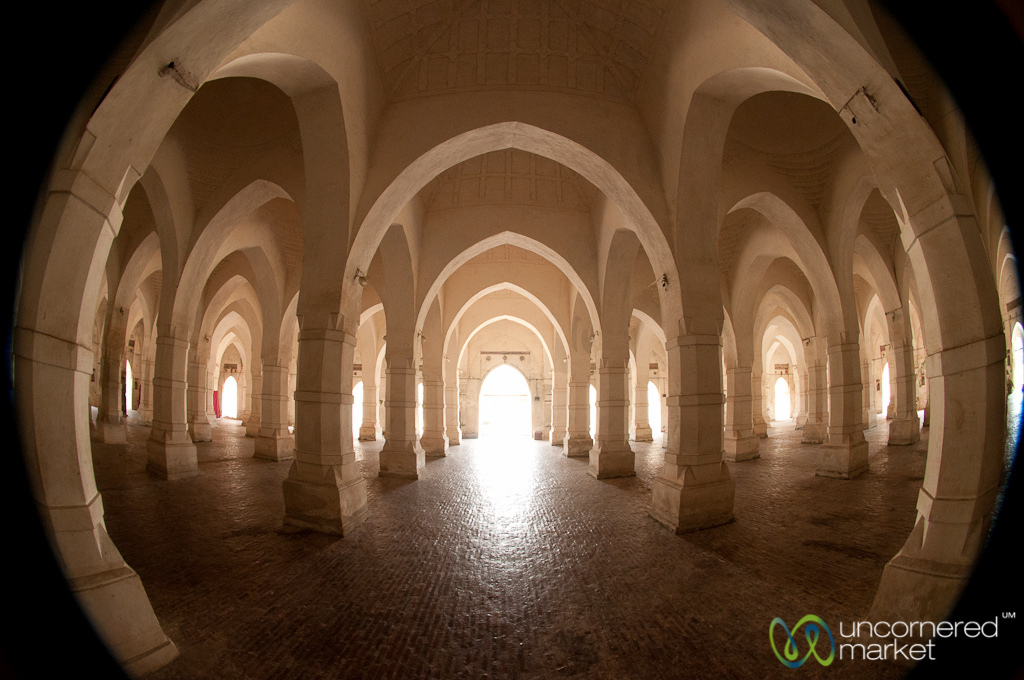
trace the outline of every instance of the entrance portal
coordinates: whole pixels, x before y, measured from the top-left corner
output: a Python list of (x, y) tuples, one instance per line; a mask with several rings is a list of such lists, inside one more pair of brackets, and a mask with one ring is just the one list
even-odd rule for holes
[(774, 391), (775, 390), (774, 410), (775, 420), (787, 420), (791, 418), (790, 390), (787, 381), (781, 377), (776, 380)]
[(481, 385), (479, 409), (480, 419), (479, 437), (508, 437), (530, 436), (532, 428), (530, 392), (527, 382), (520, 372), (508, 365), (501, 365), (492, 370), (486, 377)]
[(223, 392), (221, 396), (221, 412), (223, 417), (233, 418), (237, 418), (237, 382), (234, 377), (229, 376), (226, 380), (223, 387)]

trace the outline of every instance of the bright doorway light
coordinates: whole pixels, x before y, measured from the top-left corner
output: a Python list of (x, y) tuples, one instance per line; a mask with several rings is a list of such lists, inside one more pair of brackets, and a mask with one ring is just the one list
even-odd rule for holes
[(133, 376), (130, 363), (126, 359), (125, 368), (125, 380), (124, 411), (125, 413), (132, 408), (133, 400)]
[(661, 401), (660, 392), (653, 382), (649, 382), (647, 390), (648, 410), (648, 422), (652, 432), (656, 435), (661, 432)]
[(531, 405), (529, 387), (524, 377), (520, 372), (508, 365), (501, 365), (491, 371), (484, 380), (481, 386), (479, 408), (480, 420), (479, 437), (491, 437), (530, 436), (532, 431)]
[(791, 418), (790, 390), (787, 381), (781, 377), (777, 379), (774, 387), (775, 393), (775, 405), (774, 403), (775, 420), (787, 420)]
[(352, 413), (352, 429), (354, 438), (358, 438), (360, 428), (362, 423), (363, 391), (363, 384), (360, 380), (353, 388), (352, 392), (353, 396)]
[(223, 393), (221, 397), (221, 412), (223, 417), (233, 418), (237, 418), (237, 382), (234, 378), (229, 376), (226, 380), (223, 387)]
[(887, 416), (891, 399), (890, 372), (890, 368), (887, 362), (883, 368), (881, 380), (882, 396), (882, 413)]

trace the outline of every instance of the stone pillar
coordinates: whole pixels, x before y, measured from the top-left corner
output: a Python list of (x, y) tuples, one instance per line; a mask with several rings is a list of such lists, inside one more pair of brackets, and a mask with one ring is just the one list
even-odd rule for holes
[(189, 435), (187, 424), (185, 379), (187, 368), (188, 342), (177, 338), (162, 335), (157, 337), (153, 384), (154, 398), (154, 413), (150, 436), (147, 442), (147, 469), (167, 479), (175, 479), (198, 474), (197, 450)]
[[(624, 357), (618, 352), (618, 356), (602, 357), (599, 372), (598, 388), (596, 442), (589, 453), (589, 473), (599, 479), (635, 476), (635, 455), (629, 446), (629, 377), (628, 354)], [(610, 343), (605, 342), (604, 351), (610, 353), (609, 348)]]
[(122, 377), (124, 373), (124, 358), (121, 349), (107, 346), (101, 366), (101, 390), (97, 421), (94, 432), (97, 439), (105, 443), (126, 443), (126, 427), (122, 413), (122, 406), (124, 399), (124, 387), (122, 381)]
[(355, 459), (351, 418), (352, 367), (355, 348), (355, 337), (334, 328), (315, 327), (311, 322), (305, 329), (300, 318), (297, 376), (297, 387), (294, 398), (296, 417), (294, 459), (283, 485), (285, 504), (285, 523), (327, 533), (347, 535), (365, 520), (367, 511), (366, 485)]
[(142, 363), (143, 370), (140, 382), (142, 392), (141, 396), (139, 414), (141, 421), (144, 425), (151, 425), (153, 416), (153, 392), (152, 387), (153, 371), (154, 361), (145, 358)]
[(890, 421), (888, 445), (911, 445), (920, 441), (920, 425), (916, 410), (916, 392), (913, 350), (912, 345), (902, 343), (894, 346), (892, 370), (890, 372), (892, 398), (890, 404), (895, 404), (895, 417)]
[(801, 378), (798, 393), (798, 414), (795, 420), (795, 429), (802, 430), (807, 422), (808, 400), (807, 384), (808, 382), (806, 371), (802, 375), (796, 373), (797, 369), (794, 365), (793, 372), (795, 377), (799, 375)]
[(567, 388), (566, 381), (567, 377), (564, 373), (559, 377), (556, 373), (555, 377), (556, 381), (552, 389), (552, 427), (550, 437), (550, 443), (554, 446), (563, 447), (567, 432)]
[(420, 440), (420, 444), (426, 456), (435, 457), (442, 457), (446, 455), (448, 440), (445, 434), (445, 386), (439, 376), (433, 379), (423, 378), (423, 434)]
[(257, 362), (253, 362), (254, 371), (252, 377), (253, 384), (250, 391), (251, 397), (251, 404), (249, 416), (245, 423), (245, 432), (246, 436), (254, 438), (258, 436), (262, 427), (261, 421), (262, 417), (263, 383), (262, 373), (256, 371)]
[(765, 417), (764, 401), (763, 397), (764, 393), (761, 374), (751, 372), (751, 386), (750, 390), (751, 396), (752, 433), (759, 438), (767, 438), (768, 423)]
[(477, 439), (479, 434), (479, 395), (481, 387), (481, 380), (476, 378), (468, 378), (463, 381), (465, 385), (465, 393), (460, 392), (460, 401), (462, 417), (461, 430), (463, 439)]
[(418, 442), (416, 430), (417, 391), (416, 370), (411, 349), (400, 352), (394, 343), (389, 341), (386, 352), (387, 392), (385, 398), (385, 407), (387, 411), (387, 427), (384, 433), (385, 442), (380, 454), (380, 476), (392, 476), (416, 479), (425, 466), (425, 452)]
[(445, 431), (449, 446), (459, 445), (461, 441), (461, 434), (459, 424), (459, 389), (458, 384), (445, 384)]
[(819, 444), (825, 442), (828, 414), (826, 384), (826, 367), (815, 362), (808, 367), (808, 386), (807, 390), (808, 408), (808, 416), (803, 428), (802, 443)]
[(866, 429), (878, 426), (874, 405), (874, 386), (871, 374), (871, 360), (861, 362), (861, 378), (863, 387), (862, 392), (862, 421)]
[[(198, 360), (193, 355), (188, 362), (187, 377), (187, 404), (189, 428), (193, 442), (204, 441), (212, 441), (212, 429), (210, 419), (207, 415), (207, 362)], [(194, 355), (195, 351), (189, 354)]]
[(378, 391), (375, 382), (369, 382), (366, 378), (369, 374), (364, 368), (362, 416), (358, 437), (359, 441), (375, 441), (377, 430), (377, 411)]
[[(55, 555), (76, 598), (114, 656), (120, 660), (128, 672), (141, 675), (161, 667), (177, 656), (177, 648), (163, 633), (137, 573), (126, 564), (105, 529), (102, 498), (96, 489), (89, 438), (88, 398), (93, 366), (93, 353), (78, 344), (18, 326), (13, 332), (14, 382), (19, 433), (34, 496)], [(61, 641), (54, 641), (56, 653), (60, 649)], [(52, 408), (52, 404), (65, 404), (66, 408)]]
[(294, 439), (288, 430), (288, 408), (289, 396), (287, 392), (289, 377), (289, 368), (273, 358), (264, 358), (262, 364), (261, 409), (261, 424), (259, 433), (255, 439), (255, 457), (276, 461), (291, 460), (294, 456)]
[(666, 441), (665, 465), (653, 482), (652, 516), (677, 534), (724, 524), (733, 519), (734, 485), (723, 457), (722, 391), (720, 334), (710, 335), (684, 335), (669, 339), (666, 345), (669, 377), (668, 398), (668, 429)]
[(539, 431), (542, 440), (549, 439), (551, 428), (551, 408), (552, 388), (550, 379), (537, 379), (534, 381), (534, 390), (532, 420), (534, 424), (533, 429), (534, 434)]
[(868, 470), (868, 445), (864, 439), (861, 418), (863, 398), (863, 389), (860, 380), (861, 363), (859, 345), (855, 343), (831, 345), (828, 349), (829, 373), (831, 381), (829, 388), (829, 413), (828, 438), (822, 449), (822, 458), (815, 473), (820, 476), (852, 478)]
[[(999, 454), (1005, 445), (1005, 387), (1004, 367), (1005, 340), (1001, 332), (994, 336), (930, 355), (926, 361), (930, 401), (934, 406), (926, 472), (918, 500), (916, 525), (901, 550), (886, 566), (869, 616), (874, 620), (940, 620), (947, 615), (970, 576), (977, 557), (988, 536), (991, 513), (1000, 484), (1003, 456)], [(984, 404), (987, 408), (966, 408), (965, 404)]]
[(570, 375), (567, 387), (567, 433), (563, 441), (563, 456), (578, 457), (588, 456), (594, 444), (593, 440), (590, 435), (590, 415), (589, 392), (590, 384), (584, 375), (581, 380), (576, 380)]
[(751, 394), (753, 384), (752, 371), (749, 367), (737, 367), (726, 370), (726, 414), (724, 444), (724, 459), (733, 462), (749, 460), (759, 457), (759, 438), (754, 434), (752, 405), (754, 400)]
[(638, 359), (637, 364), (637, 376), (634, 390), (635, 422), (635, 442), (653, 442), (653, 433), (649, 421), (648, 387), (648, 361), (642, 364)]

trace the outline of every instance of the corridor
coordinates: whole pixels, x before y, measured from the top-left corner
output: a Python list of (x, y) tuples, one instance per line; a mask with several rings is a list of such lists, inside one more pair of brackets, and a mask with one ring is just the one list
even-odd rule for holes
[[(142, 579), (157, 616), (181, 656), (148, 677), (157, 680), (176, 678), (655, 678), (786, 677), (793, 672), (774, 659), (766, 633), (773, 616), (792, 622), (809, 612), (835, 622), (866, 616), (886, 562), (899, 550), (911, 528), (924, 470), (928, 429), (913, 447), (885, 447), (887, 427), (868, 429), (870, 472), (848, 481), (815, 476), (821, 447), (803, 444), (791, 425), (770, 429), (756, 460), (729, 465), (737, 489), (734, 523), (677, 537), (649, 517), (651, 484), (662, 462), (661, 443), (635, 444), (637, 477), (599, 481), (588, 475), (586, 459), (570, 459), (544, 441), (468, 440), (429, 462), (418, 482), (377, 476), (381, 441), (356, 444), (357, 459), (367, 485), (369, 513), (365, 524), (345, 538), (286, 527), (280, 487), (291, 463), (252, 459), (253, 441), (236, 422), (221, 418), (213, 429), (213, 442), (198, 444), (200, 476), (165, 482), (146, 472), (146, 427), (129, 418), (127, 445), (94, 443), (94, 463), (110, 536)], [(905, 670), (889, 663), (838, 661), (825, 671), (833, 678), (900, 678)]]

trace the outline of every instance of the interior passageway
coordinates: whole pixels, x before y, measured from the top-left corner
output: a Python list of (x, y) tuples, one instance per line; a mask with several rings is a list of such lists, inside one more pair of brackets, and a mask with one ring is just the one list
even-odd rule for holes
[[(376, 476), (381, 441), (357, 444), (356, 452), (373, 511), (362, 530), (345, 539), (283, 527), (279, 503), (249, 503), (247, 498), (271, 496), (291, 465), (251, 459), (251, 443), (239, 427), (215, 426), (213, 442), (199, 444), (202, 474), (174, 486), (149, 480), (145, 472), (145, 428), (132, 418), (127, 445), (97, 445), (96, 468), (110, 534), (149, 586), (154, 607), (182, 654), (150, 679), (206, 677), (213, 667), (222, 679), (440, 677), (644, 679), (663, 676), (666, 668), (686, 678), (721, 678), (706, 650), (730, 648), (729, 670), (737, 677), (766, 677), (778, 671), (778, 662), (750, 641), (764, 638), (764, 623), (795, 601), (831, 621), (852, 617), (869, 608), (881, 569), (915, 522), (914, 501), (924, 469), (926, 440), (911, 449), (885, 446), (880, 428), (869, 431), (873, 473), (852, 484), (813, 475), (821, 447), (799, 444), (800, 433), (787, 428), (771, 429), (758, 460), (735, 468), (738, 522), (680, 540), (649, 517), (646, 500), (664, 455), (660, 443), (637, 444), (637, 477), (594, 484), (584, 461), (563, 458), (556, 447), (524, 438), (471, 440), (428, 464), (420, 484)], [(829, 677), (863, 678), (860, 667), (834, 664)], [(873, 678), (901, 678), (901, 668), (878, 662)]]

